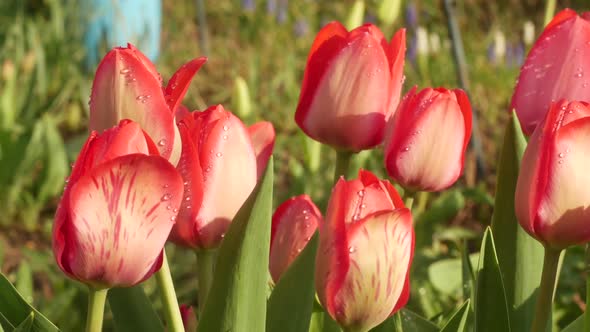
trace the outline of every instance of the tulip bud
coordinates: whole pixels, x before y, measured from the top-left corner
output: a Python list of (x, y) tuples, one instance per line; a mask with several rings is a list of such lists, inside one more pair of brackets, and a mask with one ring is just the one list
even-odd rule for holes
[(358, 179), (346, 181), (342, 178), (335, 185), (329, 202), (325, 222), (320, 222), (319, 233), (319, 245), (316, 258), (316, 271), (315, 280), (318, 296), (325, 310), (343, 327), (361, 331), (367, 331), (382, 322), (406, 304), (409, 296), (409, 272), (413, 254), (414, 240), (414, 233), (410, 211), (404, 205), (394, 187), (387, 181), (381, 181), (370, 172), (361, 170)]
[[(185, 182), (185, 192), (182, 206), (179, 213), (178, 220), (169, 238), (177, 244), (192, 248), (210, 249), (218, 246), (235, 215), (255, 187), (259, 170), (265, 168), (272, 151), (274, 140), (274, 131), (269, 123), (256, 126), (252, 131), (256, 141), (256, 145), (252, 143), (251, 133), (238, 118), (219, 105), (200, 112), (186, 113), (179, 124), (180, 134), (183, 143), (178, 169)], [(202, 196), (193, 196), (200, 188), (203, 190)], [(262, 157), (257, 158), (257, 151)]]
[(127, 48), (117, 47), (110, 51), (104, 58), (98, 66), (93, 84), (90, 102), (90, 113), (89, 126), (90, 130), (102, 131), (116, 125), (120, 120), (129, 119), (138, 122), (156, 143), (161, 155), (176, 165), (180, 152), (180, 140), (174, 121), (174, 112), (177, 105), (183, 97), (194, 75), (206, 60), (205, 58), (197, 58), (184, 65), (174, 74), (165, 90), (162, 89), (161, 77), (150, 60), (130, 43)]
[(272, 220), (271, 237), (269, 269), (274, 282), (277, 283), (282, 275), (305, 247), (317, 229), (318, 223), (322, 220), (322, 216), (319, 210), (307, 195), (301, 195), (293, 198), (286, 201), (278, 207), (273, 216)]
[(119, 125), (100, 134), (92, 132), (81, 151), (75, 164), (56, 213), (53, 234), (53, 250), (59, 267), (70, 277), (95, 287), (130, 287), (148, 278), (161, 267), (163, 247), (175, 221), (177, 209), (182, 198), (182, 179), (172, 165), (158, 154), (156, 146), (137, 124), (129, 121), (122, 121)]
[(534, 41), (535, 33), (535, 26), (533, 22), (529, 20), (528, 20), (523, 23), (523, 41), (526, 46), (527, 46), (531, 45)]
[(181, 316), (185, 332), (196, 332), (197, 330), (197, 320), (192, 306), (184, 304), (183, 304), (179, 307), (181, 314)]
[(571, 245), (582, 244), (590, 241), (590, 228), (588, 227), (590, 199), (588, 188), (590, 188), (590, 174), (587, 169), (590, 159), (590, 104), (583, 102), (569, 102), (563, 100), (551, 105), (544, 122), (539, 125), (531, 137), (523, 157), (515, 193), (515, 211), (521, 226), (532, 236), (543, 243), (557, 249), (562, 249)]
[(401, 89), (405, 48), (405, 30), (399, 30), (392, 39), (391, 44), (387, 42), (378, 28), (370, 24), (364, 25), (349, 32), (338, 22), (332, 22), (324, 27), (317, 36), (309, 54), (303, 80), (300, 98), (295, 117), (296, 122), (307, 135), (318, 141), (336, 148), (356, 152), (374, 147), (382, 142), (385, 124), (397, 106)]
[(585, 101), (590, 101), (589, 75), (590, 69), (589, 53), (590, 31), (590, 11), (578, 16), (574, 10), (566, 9), (557, 14), (553, 20), (547, 25), (529, 53), (521, 70), (511, 101), (511, 109), (515, 109), (525, 134), (530, 135), (544, 118), (551, 102), (562, 99)]
[(471, 133), (471, 108), (467, 96), (463, 91), (458, 89), (452, 90), (427, 88), (417, 93), (415, 86), (402, 100), (395, 116), (389, 124), (388, 133), (385, 143), (385, 165), (390, 176), (407, 189), (427, 191), (440, 191), (452, 185), (462, 173), (465, 153)]
[(232, 100), (233, 109), (240, 118), (244, 119), (249, 117), (252, 113), (252, 103), (247, 83), (241, 76), (237, 76), (234, 81), (234, 86)]

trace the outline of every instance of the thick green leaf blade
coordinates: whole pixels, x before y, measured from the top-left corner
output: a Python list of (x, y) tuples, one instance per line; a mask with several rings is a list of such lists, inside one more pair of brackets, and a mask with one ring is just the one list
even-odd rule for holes
[(35, 313), (31, 312), (24, 321), (19, 324), (13, 331), (14, 332), (30, 332), (35, 331), (33, 328), (34, 321), (35, 317)]
[(267, 276), (272, 208), (273, 158), (269, 162), (264, 176), (248, 199), (244, 204), (233, 221), (220, 247), (214, 278), (198, 327), (198, 332), (220, 331), (245, 332), (256, 331), (265, 332), (266, 312), (266, 298)]
[(4, 330), (8, 332), (12, 332), (14, 329), (15, 328), (13, 324), (12, 325), (5, 316), (0, 312), (0, 331), (4, 331)]
[(137, 285), (129, 288), (114, 288), (109, 290), (108, 295), (108, 300), (111, 311), (113, 315), (114, 326), (117, 331), (134, 331), (157, 332), (164, 332), (164, 327), (159, 317), (153, 308), (150, 300), (145, 293), (141, 285)]
[[(462, 258), (452, 258), (448, 259), (444, 259), (436, 261), (428, 267), (428, 272), (429, 280), (435, 289), (447, 295), (456, 295), (460, 293), (462, 289)], [(469, 255), (470, 264), (476, 264), (478, 260), (479, 254), (476, 253)]]
[(467, 331), (467, 326), (468, 326), (467, 322), (469, 314), (470, 300), (467, 300), (451, 317), (449, 320), (441, 330), (441, 332), (463, 332)]
[(266, 326), (266, 332), (305, 332), (309, 331), (310, 320), (312, 315), (315, 292), (314, 278), (315, 268), (315, 259), (318, 243), (318, 237), (317, 232), (308, 243), (305, 248), (281, 278), (274, 289), (269, 299)]
[(495, 247), (493, 235), (489, 226), (484, 235), (482, 242), (476, 280), (477, 284), (475, 296), (475, 330), (478, 332), (484, 332), (511, 331), (505, 292)]
[(583, 332), (584, 330), (584, 314), (580, 316), (566, 327), (561, 331), (563, 332)]
[[(0, 273), (0, 312), (8, 322), (14, 326), (18, 326), (22, 322), (33, 312), (34, 316), (32, 331), (41, 331), (45, 332), (58, 331), (60, 330), (39, 312), (27, 303), (20, 295), (16, 289), (8, 280), (4, 275)], [(3, 328), (8, 329), (8, 326), (3, 324)]]
[(515, 215), (514, 200), (516, 185), (522, 157), (527, 144), (515, 113), (513, 111), (511, 118), (507, 126), (498, 167), (495, 207), (491, 225), (497, 245), (497, 254), (504, 283), (509, 311), (510, 323), (512, 331), (529, 331), (534, 317), (536, 297), (535, 291), (540, 283), (543, 261), (543, 247), (521, 228)]
[(402, 322), (402, 326), (404, 331), (427, 332), (438, 332), (439, 328), (434, 324), (426, 319), (415, 313), (407, 309), (403, 309), (400, 311)]

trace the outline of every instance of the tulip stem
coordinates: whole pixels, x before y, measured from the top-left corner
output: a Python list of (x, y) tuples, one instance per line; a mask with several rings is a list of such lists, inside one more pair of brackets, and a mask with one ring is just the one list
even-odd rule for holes
[(96, 289), (89, 286), (88, 307), (86, 326), (86, 332), (101, 332), (102, 328), (105, 304), (108, 288), (102, 289)]
[(348, 171), (352, 155), (352, 153), (348, 151), (341, 151), (337, 150), (337, 157), (335, 170), (334, 175), (334, 183), (335, 183), (339, 180), (340, 176), (344, 176), (346, 178)]
[(544, 24), (545, 26), (551, 21), (554, 16), (556, 8), (556, 0), (546, 0), (545, 9)]
[(196, 251), (197, 257), (198, 279), (198, 310), (200, 314), (202, 313), (206, 302), (207, 296), (212, 285), (214, 272), (215, 254), (215, 250), (200, 250)]
[(536, 306), (534, 319), (532, 325), (531, 332), (545, 332), (549, 318), (551, 313), (556, 279), (561, 251), (546, 246), (545, 249), (544, 260), (542, 272), (541, 283), (539, 287)]
[(158, 287), (160, 291), (164, 312), (168, 329), (166, 330), (173, 332), (183, 332), (184, 328), (180, 311), (169, 266), (165, 251), (162, 252), (163, 260), (162, 265), (159, 271), (155, 273)]
[(590, 245), (589, 243), (586, 247), (585, 256), (585, 261), (587, 277), (586, 282), (586, 309), (584, 315), (584, 332), (590, 332)]
[(417, 192), (412, 191), (408, 189), (405, 189), (404, 194), (404, 204), (411, 212), (414, 201), (416, 193)]

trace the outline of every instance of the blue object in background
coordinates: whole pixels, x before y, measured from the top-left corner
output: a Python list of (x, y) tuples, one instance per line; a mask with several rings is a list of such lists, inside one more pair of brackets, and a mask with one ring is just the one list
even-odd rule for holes
[(82, 13), (84, 28), (84, 45), (86, 49), (86, 64), (89, 69), (94, 68), (102, 57), (105, 45), (109, 49), (118, 46), (126, 46), (128, 42), (133, 44), (154, 63), (159, 55), (162, 12), (162, 5), (161, 0), (83, 0), (84, 13)]

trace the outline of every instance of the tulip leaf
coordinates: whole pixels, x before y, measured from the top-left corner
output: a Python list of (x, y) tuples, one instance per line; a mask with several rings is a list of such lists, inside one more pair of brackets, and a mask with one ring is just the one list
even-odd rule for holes
[(158, 332), (164, 332), (164, 327), (159, 317), (153, 308), (150, 300), (144, 292), (142, 285), (138, 285), (128, 288), (114, 288), (109, 290), (108, 295), (108, 300), (113, 317), (114, 324), (116, 331), (135, 331)]
[[(475, 278), (473, 268), (472, 255), (468, 255), (468, 249), (467, 244), (468, 243), (464, 242), (462, 248), (461, 266), (462, 270), (462, 284), (463, 298), (466, 299), (471, 298), (474, 292), (475, 284)], [(470, 306), (471, 311), (473, 311), (473, 305)], [(476, 262), (479, 258), (479, 254), (478, 253)]]
[(329, 315), (329, 314), (324, 311), (319, 304), (316, 306), (320, 307), (316, 310), (315, 307), (312, 314), (310, 323), (309, 332), (340, 332), (343, 330), (339, 326)]
[(497, 255), (505, 287), (509, 312), (511, 331), (529, 331), (534, 317), (536, 295), (535, 291), (540, 283), (543, 261), (544, 250), (541, 244), (527, 234), (520, 226), (515, 214), (514, 201), (516, 186), (521, 160), (527, 144), (514, 111), (507, 125), (501, 154), (499, 160), (495, 204), (491, 225), (494, 236), (497, 241)]
[[(428, 320), (413, 312), (407, 309), (402, 309), (399, 313), (401, 314), (403, 331), (428, 332), (438, 332), (439, 328), (434, 324)], [(394, 317), (390, 317), (389, 320), (394, 319)]]
[(580, 332), (584, 331), (584, 314), (580, 316), (561, 331), (563, 332)]
[(314, 276), (315, 270), (315, 259), (318, 243), (318, 237), (317, 232), (308, 243), (305, 248), (288, 269), (282, 276), (273, 291), (268, 301), (268, 308), (266, 326), (266, 332), (305, 332), (309, 331), (310, 320), (312, 315), (315, 292)]
[[(462, 289), (462, 258), (452, 258), (450, 259), (444, 259), (436, 261), (428, 267), (428, 272), (429, 280), (435, 289), (447, 295), (456, 295), (460, 293)], [(470, 263), (473, 265), (477, 263), (479, 255), (477, 253), (469, 255)]]
[(271, 157), (264, 175), (259, 183), (237, 214), (227, 232), (220, 248), (212, 285), (206, 301), (198, 327), (198, 332), (217, 331), (265, 331), (266, 313), (266, 295), (269, 254), (269, 249), (272, 207), (273, 161)]
[(470, 311), (470, 300), (467, 300), (451, 317), (441, 330), (440, 332), (463, 332), (467, 331), (468, 324), (467, 323)]
[(35, 313), (31, 312), (24, 321), (23, 321), (17, 326), (15, 328), (12, 332), (30, 332), (35, 331), (33, 328), (34, 321), (35, 317)]
[(54, 331), (59, 331), (59, 329), (39, 312), (27, 303), (4, 275), (0, 273), (0, 313), (4, 316), (0, 321), (3, 328), (11, 332), (14, 326), (18, 326), (31, 316), (34, 313), (32, 325), (30, 331), (41, 331), (45, 332)]
[(505, 291), (501, 273), (499, 266), (492, 230), (488, 227), (484, 234), (482, 242), (478, 266), (476, 274), (475, 315), (475, 331), (482, 332), (511, 331)]

